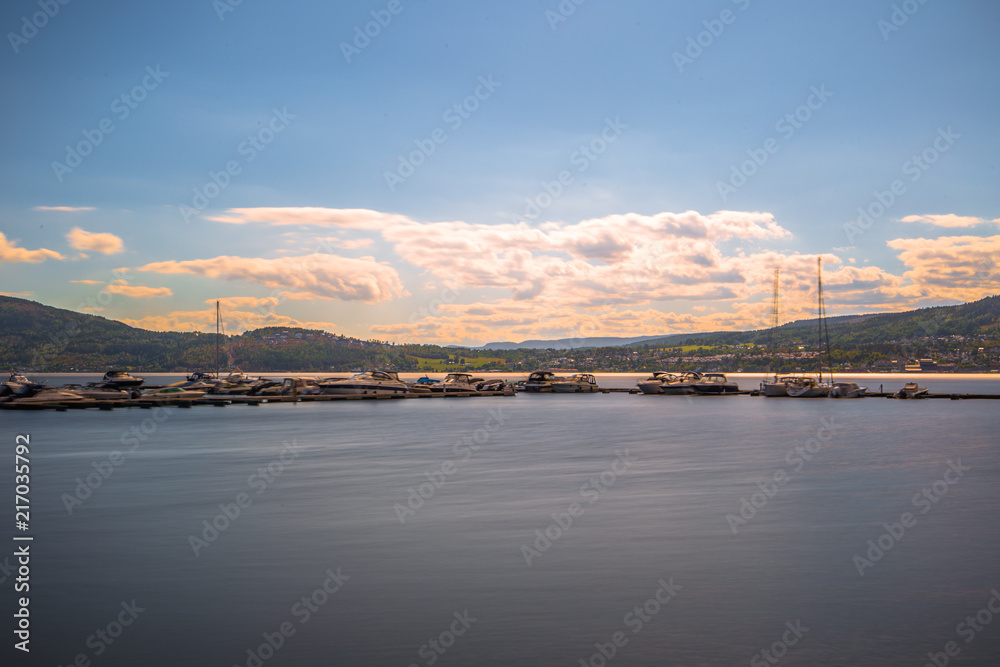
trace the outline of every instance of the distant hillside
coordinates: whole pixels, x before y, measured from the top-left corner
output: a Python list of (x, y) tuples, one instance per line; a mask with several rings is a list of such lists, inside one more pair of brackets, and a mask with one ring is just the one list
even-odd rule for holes
[[(148, 372), (171, 372), (216, 369), (216, 343), (222, 351), (220, 367), (239, 366), (248, 371), (268, 372), (297, 370), (318, 373), (377, 368), (404, 370), (485, 370), (530, 371), (551, 366), (576, 367), (581, 370), (623, 372), (664, 368), (737, 370), (770, 367), (771, 349), (784, 352), (789, 369), (802, 364), (800, 350), (817, 349), (816, 319), (791, 322), (774, 329), (740, 332), (713, 332), (629, 338), (613, 337), (524, 341), (512, 349), (482, 347), (475, 349), (414, 344), (398, 345), (382, 341), (366, 341), (313, 330), (268, 327), (231, 336), (185, 332), (152, 332), (101, 317), (47, 306), (29, 300), (0, 296), (0, 370), (39, 371), (101, 371), (116, 367)], [(909, 359), (936, 355), (941, 362), (972, 368), (994, 368), (998, 360), (996, 342), (1000, 337), (1000, 297), (992, 296), (973, 303), (905, 312), (829, 318), (830, 340), (839, 364), (871, 364), (884, 359)]]
[[(406, 362), (411, 348), (333, 335), (325, 332), (292, 328), (264, 328), (233, 336), (219, 336), (194, 332), (154, 332), (136, 328), (102, 317), (46, 306), (29, 300), (0, 296), (0, 369), (47, 371), (87, 370), (102, 372), (110, 368), (126, 368), (145, 372), (170, 371), (215, 370), (217, 341), (221, 350), (221, 367), (236, 365), (259, 371), (286, 370), (346, 370), (356, 367), (390, 367)], [(425, 357), (447, 356), (436, 347), (422, 352)]]
[(553, 349), (571, 349), (595, 347), (602, 347), (623, 346), (661, 338), (661, 336), (653, 335), (652, 336), (630, 337), (592, 337), (570, 338), (551, 340), (527, 340), (519, 343), (509, 342), (493, 342), (471, 349), (482, 350)]
[[(845, 348), (925, 337), (956, 336), (983, 336), (994, 338), (1000, 335), (1000, 296), (990, 296), (975, 302), (952, 306), (934, 307), (896, 313), (841, 316), (826, 318), (832, 346)], [(629, 344), (634, 347), (639, 346), (661, 347), (696, 344), (705, 345), (765, 344), (772, 340), (779, 346), (800, 342), (814, 345), (818, 339), (817, 318), (788, 322), (777, 328), (742, 332), (720, 332), (673, 335)]]

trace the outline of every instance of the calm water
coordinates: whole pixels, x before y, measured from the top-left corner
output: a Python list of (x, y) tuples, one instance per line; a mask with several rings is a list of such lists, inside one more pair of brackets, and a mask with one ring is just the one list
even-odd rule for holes
[[(31, 653), (28, 659), (10, 649), (13, 575), (4, 575), (5, 652), (24, 665), (70, 665), (81, 653), (95, 665), (581, 665), (772, 665), (760, 651), (787, 665), (922, 665), (954, 641), (952, 665), (996, 665), (1000, 659), (1000, 620), (986, 606), (1000, 586), (1000, 403), (993, 401), (804, 400), (739, 397), (699, 398), (596, 394), (268, 405), (251, 407), (65, 412), (0, 412), (0, 432), (11, 458), (16, 434), (31, 435)], [(922, 376), (933, 392), (1000, 393), (998, 377)], [(902, 376), (878, 376), (862, 382), (873, 389), (902, 387)], [(0, 478), (3, 498), (13, 499), (13, 472), (9, 464)], [(601, 376), (607, 386), (630, 386), (637, 376)], [(245, 504), (234, 520), (221, 515), (220, 505)], [(8, 528), (3, 557), (12, 563), (14, 529)], [(743, 388), (756, 387), (760, 376), (738, 376)], [(880, 538), (885, 552), (865, 554)], [(149, 376), (148, 383), (171, 381), (172, 376)], [(979, 627), (959, 626), (970, 615)]]

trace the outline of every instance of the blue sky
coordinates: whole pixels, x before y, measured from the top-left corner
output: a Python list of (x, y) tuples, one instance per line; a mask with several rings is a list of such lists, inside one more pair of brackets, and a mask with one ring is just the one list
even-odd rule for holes
[(0, 279), (3, 292), (156, 329), (212, 329), (214, 298), (223, 299), (230, 330), (274, 324), (310, 326), (364, 338), (450, 343), (586, 335), (633, 335), (766, 326), (774, 268), (782, 271), (783, 320), (811, 315), (817, 256), (823, 256), (828, 308), (834, 314), (894, 310), (967, 301), (1000, 292), (997, 89), (1000, 5), (985, 1), (795, 3), (748, 0), (697, 2), (516, 1), (499, 3), (386, 1), (341, 3), (287, 2), (67, 3), (6, 2), (0, 16), (6, 38), (0, 63), (6, 87), (0, 158)]

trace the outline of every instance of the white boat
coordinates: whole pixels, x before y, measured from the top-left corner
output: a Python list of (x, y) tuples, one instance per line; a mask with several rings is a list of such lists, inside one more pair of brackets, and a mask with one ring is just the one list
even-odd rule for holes
[(830, 397), (832, 390), (832, 386), (827, 383), (822, 382), (821, 379), (803, 376), (804, 377), (797, 377), (794, 382), (789, 383), (785, 385), (787, 396), (797, 398), (819, 398)]
[(46, 388), (30, 396), (16, 397), (10, 402), (20, 404), (25, 404), (51, 402), (67, 402), (84, 400), (84, 396), (68, 390), (53, 388)]
[(126, 400), (132, 397), (132, 391), (120, 389), (114, 385), (106, 383), (92, 383), (85, 385), (64, 385), (61, 389), (80, 395), (86, 398), (98, 400)]
[[(667, 373), (656, 373), (653, 379), (639, 385), (641, 390), (645, 393), (671, 395), (693, 395), (699, 392), (695, 387), (703, 378), (701, 373), (690, 371), (679, 374)], [(655, 386), (658, 381), (660, 386)]]
[(104, 376), (102, 382), (109, 383), (121, 388), (132, 387), (140, 387), (144, 382), (144, 378), (139, 378), (131, 376), (127, 371), (121, 370), (110, 370)]
[(12, 371), (9, 376), (8, 380), (0, 385), (0, 396), (14, 395), (17, 396), (26, 396), (43, 388), (43, 385), (38, 384), (31, 381), (23, 375)]
[(567, 378), (558, 376), (550, 371), (537, 371), (530, 374), (523, 386), (522, 391), (532, 393), (554, 393), (553, 383), (563, 381)]
[(595, 376), (591, 374), (576, 374), (564, 380), (552, 383), (553, 391), (559, 393), (592, 393), (600, 391)]
[(915, 382), (910, 382), (905, 384), (903, 388), (896, 393), (896, 397), (905, 399), (922, 397), (928, 393), (929, 389), (925, 387), (921, 387)]
[(203, 397), (206, 392), (201, 390), (194, 390), (185, 388), (180, 386), (170, 385), (163, 387), (144, 391), (141, 396), (142, 399), (165, 400), (191, 400)]
[(658, 394), (662, 393), (662, 385), (666, 382), (676, 379), (677, 375), (673, 373), (660, 371), (652, 373), (654, 374), (637, 385), (641, 392), (645, 394)]
[(483, 381), (482, 378), (474, 378), (470, 373), (448, 373), (442, 382), (434, 384), (427, 385), (432, 392), (442, 392), (446, 393), (461, 392), (473, 392), (477, 391), (476, 384)]
[(830, 395), (834, 398), (859, 398), (864, 397), (867, 391), (867, 387), (861, 386), (854, 382), (844, 381), (833, 383), (833, 388)]
[[(823, 382), (822, 363), (819, 359), (816, 377), (808, 376), (793, 376), (784, 383), (785, 396), (796, 398), (825, 398), (830, 396), (833, 390), (832, 381), (832, 363), (830, 363), (829, 335), (826, 327), (825, 310), (822, 283), (822, 258), (817, 256), (817, 317), (820, 349), (824, 346), (824, 334), (825, 334), (827, 358), (830, 371), (830, 382)], [(765, 396), (778, 395), (782, 394), (769, 394), (765, 387)]]
[(783, 376), (775, 376), (772, 381), (762, 383), (761, 387), (764, 393), (765, 397), (788, 397), (787, 386), (794, 385), (806, 379), (804, 376), (785, 375)]
[(371, 371), (356, 374), (347, 379), (324, 383), (324, 393), (339, 395), (405, 394), (411, 389), (406, 383), (399, 380), (397, 373), (390, 371)]

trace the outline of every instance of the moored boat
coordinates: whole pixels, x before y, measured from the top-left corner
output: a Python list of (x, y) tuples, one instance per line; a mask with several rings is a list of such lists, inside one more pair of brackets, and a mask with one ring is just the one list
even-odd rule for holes
[(867, 391), (867, 387), (861, 386), (854, 382), (846, 381), (834, 382), (830, 396), (833, 398), (859, 398), (864, 397)]
[(144, 400), (191, 400), (200, 398), (204, 396), (206, 391), (190, 389), (181, 386), (173, 385), (168, 386), (147, 390), (142, 393), (140, 398)]
[(138, 378), (131, 375), (128, 371), (122, 370), (110, 370), (103, 377), (102, 382), (112, 384), (120, 388), (140, 387), (144, 382), (144, 378)]
[(803, 376), (797, 378), (794, 382), (786, 384), (787, 396), (797, 398), (819, 398), (830, 397), (833, 387), (817, 378)]
[(64, 389), (54, 388), (45, 388), (29, 396), (21, 396), (12, 398), (10, 402), (17, 404), (27, 404), (53, 402), (67, 402), (84, 400), (85, 397), (75, 392)]
[(528, 378), (525, 382), (522, 391), (530, 393), (554, 393), (553, 383), (563, 381), (567, 379), (556, 375), (551, 371), (536, 371), (530, 374)]
[(929, 389), (925, 387), (921, 387), (915, 382), (909, 382), (904, 385), (904, 387), (896, 393), (896, 397), (905, 399), (922, 397), (928, 393)]
[(717, 395), (738, 394), (740, 390), (737, 383), (729, 381), (725, 374), (719, 373), (705, 373), (693, 386), (696, 393), (702, 395)]
[(662, 393), (662, 385), (667, 382), (677, 378), (676, 374), (662, 371), (658, 371), (642, 382), (636, 383), (641, 392), (645, 394), (658, 394)]
[(580, 373), (560, 381), (552, 383), (553, 392), (564, 393), (594, 393), (600, 390), (594, 375), (590, 374)]
[(329, 394), (341, 395), (392, 394), (404, 394), (410, 390), (410, 386), (398, 379), (398, 373), (391, 371), (371, 371), (358, 373), (347, 379), (324, 383), (323, 392)]

